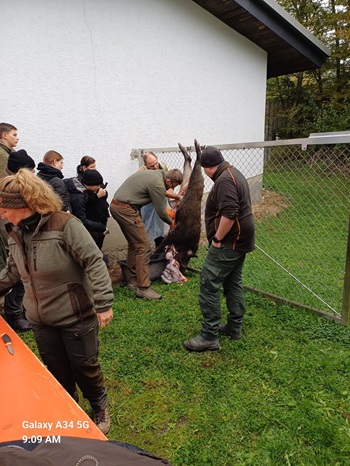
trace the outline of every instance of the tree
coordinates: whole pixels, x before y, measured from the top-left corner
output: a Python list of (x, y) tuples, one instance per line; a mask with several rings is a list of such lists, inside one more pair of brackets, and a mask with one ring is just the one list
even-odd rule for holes
[(331, 50), (331, 56), (322, 67), (316, 70), (292, 74), (270, 79), (267, 85), (267, 107), (275, 110), (267, 116), (267, 123), (274, 126), (273, 134), (278, 133), (281, 138), (307, 137), (311, 132), (340, 131), (350, 129), (350, 0), (345, 0), (277, 0), (279, 4), (309, 30)]

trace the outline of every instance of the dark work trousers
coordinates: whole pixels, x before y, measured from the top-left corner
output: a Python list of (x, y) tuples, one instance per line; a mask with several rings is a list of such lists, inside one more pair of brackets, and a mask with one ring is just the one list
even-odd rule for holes
[(112, 202), (110, 205), (110, 211), (112, 216), (118, 223), (128, 243), (127, 267), (128, 281), (129, 282), (137, 283), (138, 288), (146, 288), (150, 286), (149, 271), (149, 267), (151, 252), (151, 245), (146, 233), (144, 225), (141, 218), (140, 211), (130, 206), (122, 206), (116, 205)]
[[(24, 287), (22, 282), (20, 281), (13, 286), (11, 290), (4, 298), (4, 304), (3, 306), (6, 319), (10, 324), (10, 325), (22, 317), (23, 311), (24, 311), (23, 306)], [(5, 267), (8, 255), (7, 244), (7, 233), (4, 226), (5, 224), (0, 218), (0, 264), (1, 270)]]
[(19, 281), (13, 286), (11, 290), (4, 298), (4, 310), (6, 318), (9, 322), (15, 321), (22, 316), (24, 310), (23, 305), (24, 287), (22, 281)]
[(32, 324), (33, 331), (39, 352), (44, 363), (53, 375), (74, 399), (76, 395), (76, 383), (81, 390), (84, 397), (90, 402), (92, 409), (96, 412), (103, 410), (107, 407), (107, 391), (104, 385), (104, 379), (98, 359), (99, 348), (98, 335), (98, 324), (97, 317), (93, 316), (83, 321), (68, 327), (51, 327), (43, 325)]
[(105, 236), (103, 232), (91, 231), (89, 231), (96, 244), (101, 251), (102, 249), (103, 244), (105, 237)]
[(245, 259), (246, 253), (233, 250), (222, 244), (219, 249), (211, 245), (207, 256), (204, 261), (200, 278), (200, 283), (199, 304), (201, 308), (203, 319), (201, 334), (206, 340), (214, 340), (218, 338), (218, 328), (221, 322), (220, 289), (222, 285), (228, 311), (227, 328), (233, 333), (241, 328), (245, 310), (244, 301), (244, 292), (242, 282), (242, 271)]

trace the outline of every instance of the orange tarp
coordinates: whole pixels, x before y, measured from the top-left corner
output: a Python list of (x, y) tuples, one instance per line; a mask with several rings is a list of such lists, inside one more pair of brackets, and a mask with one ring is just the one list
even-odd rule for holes
[[(48, 438), (48, 442), (59, 443), (59, 436), (70, 436), (103, 440), (107, 439), (88, 416), (70, 396), (14, 331), (8, 325), (0, 316), (0, 441), (3, 442), (23, 439), (28, 443), (40, 443), (44, 438)], [(4, 333), (11, 338), (11, 345), (5, 342), (3, 338)], [(13, 354), (10, 353), (12, 345)]]

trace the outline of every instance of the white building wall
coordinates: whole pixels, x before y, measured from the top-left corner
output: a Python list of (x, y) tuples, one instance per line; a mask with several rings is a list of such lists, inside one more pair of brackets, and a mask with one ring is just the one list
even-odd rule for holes
[(66, 177), (75, 175), (75, 168), (83, 154), (97, 158), (97, 167), (109, 184), (110, 195), (137, 167), (137, 161), (130, 158), (132, 148), (176, 146), (178, 141), (185, 145), (191, 145), (195, 136), (203, 144), (220, 144), (263, 140), (266, 78), (266, 53), (189, 0), (12, 0), (2, 3), (0, 37), (2, 47), (0, 81), (1, 97), (0, 120), (14, 124), (19, 130), (20, 141), (17, 148), (25, 148), (38, 163), (48, 149), (58, 150), (65, 158), (64, 173)]

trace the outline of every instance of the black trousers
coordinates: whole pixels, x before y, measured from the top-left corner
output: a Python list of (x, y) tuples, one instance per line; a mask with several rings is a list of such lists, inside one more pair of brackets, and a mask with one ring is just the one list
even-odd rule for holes
[(105, 236), (103, 232), (94, 232), (90, 231), (90, 233), (95, 242), (100, 250), (102, 250), (103, 243), (105, 238)]
[(53, 375), (74, 399), (77, 384), (81, 390), (84, 397), (89, 401), (92, 408), (95, 412), (105, 409), (108, 403), (107, 396), (107, 391), (104, 385), (104, 379), (98, 359), (99, 348), (98, 335), (98, 326), (97, 317), (94, 316), (69, 327), (53, 327), (42, 325), (32, 324), (33, 331), (39, 352), (44, 363)]
[(17, 320), (18, 318), (22, 316), (24, 310), (23, 306), (24, 286), (21, 280), (13, 286), (11, 290), (4, 298), (4, 310), (6, 318), (10, 323)]

